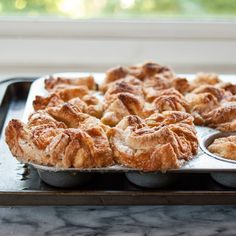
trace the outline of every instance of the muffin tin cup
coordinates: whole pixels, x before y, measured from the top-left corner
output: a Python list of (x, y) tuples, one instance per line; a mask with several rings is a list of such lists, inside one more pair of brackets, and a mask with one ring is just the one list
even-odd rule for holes
[(56, 187), (65, 188), (70, 188), (85, 185), (94, 178), (94, 173), (124, 173), (129, 181), (134, 184), (141, 187), (152, 188), (163, 188), (171, 185), (175, 183), (179, 178), (181, 174), (179, 173), (171, 173), (151, 172), (149, 173), (145, 172), (141, 172), (137, 170), (124, 167), (113, 166), (109, 168), (98, 168), (78, 169), (74, 168), (60, 169), (53, 167), (45, 166), (33, 163), (29, 164), (37, 170), (38, 174), (42, 181), (49, 185)]
[(93, 177), (93, 173), (80, 172), (76, 171), (60, 170), (56, 171), (52, 168), (45, 167), (40, 165), (31, 164), (37, 171), (42, 181), (49, 185), (54, 187), (65, 188), (71, 188), (80, 186), (85, 185), (91, 181)]
[(127, 172), (126, 175), (127, 179), (132, 183), (138, 186), (148, 188), (162, 188), (167, 187), (173, 184), (178, 180), (179, 176), (179, 174), (169, 173), (151, 173), (133, 172)]
[(227, 187), (234, 188), (236, 188), (236, 173), (234, 172), (213, 172), (215, 173), (211, 173), (211, 177), (218, 183)]
[(200, 144), (201, 149), (208, 155), (213, 157), (219, 160), (226, 162), (235, 163), (236, 165), (236, 160), (229, 159), (222, 157), (210, 152), (208, 149), (208, 146), (213, 143), (215, 139), (220, 138), (231, 136), (233, 135), (236, 136), (236, 133), (234, 132), (218, 132), (211, 134), (202, 139), (202, 140)]
[[(215, 139), (220, 138), (231, 136), (236, 134), (235, 132), (218, 132), (209, 135), (203, 139), (200, 145), (201, 149), (208, 155), (220, 161), (225, 162), (234, 163), (236, 169), (236, 160), (229, 159), (222, 157), (210, 152), (207, 147), (213, 143)], [(221, 171), (217, 172), (211, 172), (211, 177), (218, 183), (227, 187), (236, 188), (236, 172), (226, 171)]]

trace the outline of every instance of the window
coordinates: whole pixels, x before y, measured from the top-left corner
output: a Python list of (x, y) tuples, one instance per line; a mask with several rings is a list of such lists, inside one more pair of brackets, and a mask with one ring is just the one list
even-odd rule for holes
[(100, 18), (133, 19), (210, 19), (236, 19), (236, 0), (3, 0), (0, 4), (0, 11), (2, 16), (14, 16), (18, 15), (29, 16), (52, 16), (65, 17), (77, 19)]
[(36, 74), (70, 71), (103, 71), (110, 67), (120, 64), (133, 64), (148, 60), (153, 60), (171, 66), (181, 73), (194, 73), (200, 71), (212, 71), (220, 73), (230, 73), (235, 72), (236, 64), (236, 59), (235, 55), (236, 47), (236, 0), (1, 0), (0, 5), (0, 73), (15, 75)]

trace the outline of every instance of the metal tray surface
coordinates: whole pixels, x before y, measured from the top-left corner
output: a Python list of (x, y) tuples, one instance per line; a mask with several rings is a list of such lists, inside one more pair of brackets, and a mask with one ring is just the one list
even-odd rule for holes
[[(200, 172), (231, 171), (236, 171), (236, 164), (234, 163), (227, 162), (220, 160), (208, 155), (199, 148), (198, 155), (189, 162), (179, 169), (175, 170), (168, 170), (168, 172), (176, 173), (180, 173), (189, 172), (187, 173)], [(45, 76), (34, 81), (31, 87), (27, 101), (23, 117), (23, 121), (27, 122), (29, 114), (33, 112), (33, 108), (32, 104), (34, 99), (36, 95), (47, 96), (47, 92), (44, 88), (44, 80), (49, 76)], [(36, 165), (32, 163), (37, 169), (43, 169), (49, 171), (62, 171), (69, 170), (67, 171), (90, 172), (113, 172), (111, 173), (118, 172), (138, 172), (134, 169), (121, 166), (115, 166), (103, 168), (93, 168), (79, 169), (73, 168), (63, 169), (59, 169), (52, 167)], [(199, 143), (206, 136), (212, 133), (219, 132), (214, 129), (209, 128), (205, 127), (196, 126), (197, 133), (199, 138)], [(54, 75), (69, 78), (76, 78), (86, 76), (90, 73), (60, 73)], [(104, 79), (105, 75), (101, 73), (91, 73), (94, 77), (97, 84), (101, 84)], [(233, 76), (229, 75), (225, 75), (220, 78), (226, 82), (233, 81)], [(185, 76), (191, 80), (195, 75), (180, 75)]]
[(178, 174), (177, 181), (173, 184), (163, 186), (159, 189), (145, 188), (138, 187), (127, 180), (124, 173), (93, 173), (91, 179), (86, 185), (82, 185), (70, 188), (55, 188), (46, 184), (40, 179), (37, 170), (31, 166), (19, 163), (11, 154), (4, 140), (4, 129), (11, 118), (21, 119), (22, 117), (31, 82), (19, 81), (23, 78), (20, 78), (4, 84), (0, 82), (0, 94), (5, 93), (0, 99), (0, 196), (0, 205), (139, 205), (162, 204), (236, 204), (236, 190), (228, 188), (218, 184), (206, 173), (188, 173)]

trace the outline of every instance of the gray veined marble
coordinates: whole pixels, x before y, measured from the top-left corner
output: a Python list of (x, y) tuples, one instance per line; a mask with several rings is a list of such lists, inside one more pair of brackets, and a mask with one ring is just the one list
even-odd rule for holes
[(12, 207), (0, 208), (0, 236), (6, 236), (15, 235), (20, 236), (35, 235), (33, 236), (44, 235), (61, 235), (65, 236), (84, 235), (141, 235), (160, 235), (166, 236), (189, 235), (193, 236), (206, 235), (213, 236), (217, 235), (222, 236), (236, 235), (236, 206), (142, 206), (98, 207), (77, 206), (75, 207), (48, 207)]

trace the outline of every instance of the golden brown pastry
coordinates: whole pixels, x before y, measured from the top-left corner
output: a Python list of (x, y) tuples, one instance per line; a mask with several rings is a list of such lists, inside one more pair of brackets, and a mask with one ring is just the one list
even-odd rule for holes
[(141, 117), (147, 115), (144, 106), (145, 108), (144, 92), (143, 94), (142, 83), (138, 79), (127, 77), (128, 78), (118, 80), (110, 84), (107, 90), (104, 95), (104, 112), (101, 121), (105, 124), (110, 126), (114, 126), (124, 117), (131, 114), (138, 115)]
[(127, 79), (122, 79), (115, 82), (110, 85), (108, 89), (105, 93), (104, 96), (105, 102), (105, 106), (107, 106), (111, 104), (117, 97), (119, 94), (123, 94), (123, 93), (127, 94), (127, 93), (138, 96), (143, 97), (144, 97), (144, 95), (143, 90), (141, 85), (142, 85), (140, 81), (134, 78), (125, 78)]
[(229, 82), (223, 83), (225, 82), (222, 82), (215, 85), (217, 88), (225, 89), (224, 90), (229, 92), (233, 95), (236, 95), (236, 84), (233, 84)]
[(151, 102), (159, 95), (160, 91), (170, 88), (171, 88), (171, 81), (162, 76), (158, 75), (151, 77), (145, 79), (143, 83), (143, 90), (145, 94), (145, 98), (147, 102)]
[(214, 73), (198, 73), (196, 77), (192, 82), (191, 85), (191, 89), (194, 89), (202, 85), (215, 85), (221, 82), (221, 81), (218, 75)]
[(190, 107), (190, 111), (194, 118), (195, 118), (194, 123), (198, 125), (203, 125), (212, 127), (220, 130), (229, 131), (235, 131), (235, 117), (234, 106), (233, 102), (235, 102), (234, 95), (235, 85), (228, 83), (224, 83), (220, 80), (218, 76), (214, 74), (200, 74), (193, 82), (191, 85), (193, 89), (192, 89), (191, 93), (186, 94), (185, 98), (189, 103)]
[(167, 79), (171, 79), (175, 77), (173, 71), (169, 68), (156, 63), (150, 62), (146, 62), (146, 63), (139, 65), (127, 67), (116, 67), (111, 69), (106, 72), (106, 75), (104, 83), (100, 86), (100, 90), (104, 92), (106, 91), (109, 86), (109, 84), (115, 81), (129, 77), (134, 78), (136, 78), (143, 81), (144, 80), (151, 77), (157, 76), (161, 76)]
[(199, 94), (190, 93), (186, 95), (185, 98), (188, 102), (192, 116), (194, 117), (194, 123), (198, 125), (204, 125), (205, 123), (205, 121), (203, 117), (204, 115), (218, 107), (220, 105), (216, 97), (209, 93), (205, 93)]
[(110, 126), (114, 126), (124, 117), (131, 114), (141, 116), (139, 117), (144, 117), (149, 114), (147, 110), (146, 112), (145, 105), (145, 101), (141, 98), (132, 94), (128, 93), (119, 93), (113, 101), (106, 109), (101, 119), (101, 121), (105, 124)]
[(137, 116), (127, 116), (121, 120), (117, 126), (109, 130), (108, 133), (109, 138), (114, 155), (117, 162), (123, 165), (145, 171), (155, 171), (160, 170), (164, 171), (168, 169), (179, 168), (184, 162), (189, 160), (197, 153), (198, 143), (191, 116), (186, 113), (178, 112), (169, 112), (171, 111), (162, 113), (162, 120), (153, 127), (154, 122), (151, 122), (152, 126), (149, 126), (147, 121), (143, 120)]
[(46, 90), (51, 91), (53, 91), (60, 90), (69, 86), (85, 86), (89, 89), (91, 90), (95, 90), (96, 88), (96, 84), (94, 80), (93, 76), (82, 77), (76, 78), (70, 79), (72, 78), (66, 78), (58, 76), (50, 76), (49, 78), (45, 80), (45, 86)]
[(46, 112), (58, 121), (65, 123), (67, 127), (72, 128), (89, 128), (97, 126), (99, 126), (105, 129), (106, 129), (105, 125), (102, 124), (99, 119), (96, 118), (80, 111), (77, 107), (69, 103), (65, 103), (61, 105), (56, 107), (47, 107)]
[(204, 115), (205, 123), (206, 125), (211, 127), (216, 128), (222, 131), (236, 131), (236, 102), (229, 102), (222, 104), (220, 107), (216, 108)]
[(166, 78), (169, 79), (173, 78), (174, 77), (174, 73), (173, 72), (169, 67), (165, 66), (152, 62), (147, 62), (145, 63), (140, 65), (132, 66), (128, 67), (129, 74), (141, 80), (143, 80), (146, 78), (148, 78), (157, 75), (161, 75)]
[(157, 111), (161, 113), (164, 111), (179, 111), (188, 112), (189, 110), (189, 106), (187, 102), (184, 98), (179, 98), (178, 96), (174, 95), (164, 95), (157, 97), (153, 102), (154, 109), (157, 113)]
[[(32, 134), (25, 124), (18, 120), (12, 119), (14, 120), (11, 120), (6, 128), (5, 132), (6, 142), (8, 145), (11, 151), (12, 155), (16, 157), (17, 159), (21, 161), (26, 162), (34, 160), (36, 163), (40, 163), (43, 155), (41, 150), (37, 148), (32, 139)], [(47, 143), (47, 139), (46, 137), (46, 141)]]
[(215, 139), (213, 143), (208, 147), (208, 150), (212, 153), (221, 157), (223, 157), (229, 159), (236, 160), (236, 136), (232, 136), (234, 135), (231, 136), (220, 138)]
[[(97, 118), (101, 118), (103, 113), (104, 108), (103, 104), (95, 95), (87, 94), (81, 98), (77, 97), (71, 99), (67, 101), (67, 103), (76, 106), (80, 111), (81, 112), (86, 113)], [(37, 96), (33, 102), (34, 111), (43, 110), (49, 107), (53, 107), (61, 105), (65, 103), (65, 102), (57, 93), (53, 93), (47, 97)]]
[(224, 89), (218, 88), (212, 85), (202, 85), (194, 89), (191, 93), (198, 94), (207, 93), (211, 94), (216, 97), (217, 100), (220, 101), (224, 98), (227, 97), (227, 94)]
[[(81, 168), (109, 166), (113, 164), (112, 152), (104, 129), (95, 122), (90, 122), (88, 117), (80, 117), (80, 127), (74, 128), (69, 128), (64, 122), (58, 121), (51, 117), (43, 111), (39, 111), (30, 116), (29, 124), (24, 124), (18, 120), (12, 120), (8, 125), (6, 129), (6, 141), (13, 155), (23, 162), (32, 162), (40, 164), (66, 168), (71, 167)], [(64, 116), (64, 119), (60, 119), (71, 125)], [(89, 121), (89, 125), (85, 123)]]
[(109, 69), (106, 73), (106, 75), (105, 79), (104, 84), (108, 84), (110, 83), (126, 77), (129, 73), (127, 68), (119, 66), (114, 68)]
[(51, 93), (51, 95), (47, 97), (41, 96), (36, 96), (34, 101), (33, 102), (33, 106), (35, 111), (42, 110), (46, 108), (47, 107), (56, 106), (61, 104), (65, 102), (60, 98), (58, 94), (53, 93), (52, 95)]
[(185, 94), (190, 91), (191, 87), (191, 85), (189, 81), (185, 78), (179, 77), (175, 77), (177, 78), (173, 78), (171, 82), (171, 85), (182, 94)]
[(183, 94), (187, 93), (190, 89), (190, 84), (187, 80), (186, 78), (181, 78), (179, 77), (168, 79), (165, 77), (161, 75), (154, 75), (156, 76), (146, 78), (143, 82), (143, 88), (145, 95), (146, 101), (148, 102), (152, 102), (159, 94), (162, 90), (166, 90), (171, 88), (176, 90), (182, 94)]
[(29, 116), (27, 125), (30, 127), (44, 125), (49, 125), (56, 128), (67, 128), (66, 124), (60, 121), (58, 121), (51, 116), (44, 110), (40, 110), (38, 111), (33, 113)]
[(57, 91), (57, 93), (62, 100), (64, 101), (68, 101), (74, 98), (80, 97), (79, 98), (85, 97), (84, 96), (89, 94), (89, 91), (87, 87), (85, 86), (68, 86), (70, 87)]

